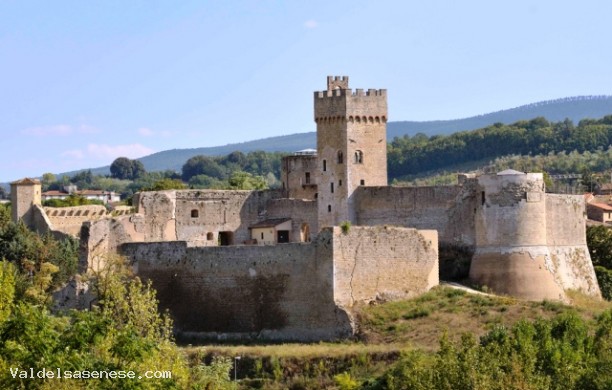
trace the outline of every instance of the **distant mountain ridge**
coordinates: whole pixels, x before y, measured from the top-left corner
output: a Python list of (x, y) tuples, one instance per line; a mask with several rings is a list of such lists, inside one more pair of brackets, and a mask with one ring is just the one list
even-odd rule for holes
[[(550, 121), (561, 121), (568, 118), (576, 123), (585, 118), (598, 119), (607, 115), (612, 115), (612, 96), (602, 95), (595, 96), (579, 96), (539, 102), (499, 111), (467, 118), (451, 120), (421, 121), (404, 121), (388, 122), (387, 127), (387, 136), (389, 141), (396, 137), (407, 135), (412, 136), (418, 133), (422, 133), (429, 136), (436, 135), (449, 134), (460, 131), (478, 129), (497, 123), (509, 124), (522, 120), (528, 120), (538, 117), (544, 117)], [(248, 152), (260, 150), (271, 152), (291, 152), (308, 148), (316, 148), (316, 132), (308, 132), (267, 138), (222, 146), (187, 149), (175, 149), (158, 152), (138, 159), (142, 162), (147, 171), (160, 171), (169, 169), (180, 171), (184, 163), (190, 158), (197, 155), (206, 155), (211, 156), (226, 155), (234, 151)], [(110, 174), (109, 166), (91, 169), (94, 174)], [(72, 175), (80, 171), (73, 171), (59, 175)]]

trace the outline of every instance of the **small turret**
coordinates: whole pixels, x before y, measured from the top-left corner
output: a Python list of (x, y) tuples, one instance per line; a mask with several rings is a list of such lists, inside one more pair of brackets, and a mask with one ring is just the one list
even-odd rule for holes
[(27, 226), (32, 227), (34, 226), (32, 207), (35, 205), (41, 205), (41, 183), (38, 179), (25, 178), (11, 183), (11, 199), (12, 219), (15, 223), (22, 219)]

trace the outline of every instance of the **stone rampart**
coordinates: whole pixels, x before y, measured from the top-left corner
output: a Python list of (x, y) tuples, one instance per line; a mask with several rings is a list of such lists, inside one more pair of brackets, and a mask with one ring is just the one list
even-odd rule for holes
[(173, 191), (144, 192), (139, 195), (138, 212), (144, 215), (145, 221), (144, 241), (172, 241), (176, 240), (198, 242), (203, 246), (217, 244), (219, 232), (231, 232), (233, 238), (231, 244), (238, 244), (250, 239), (249, 226), (259, 221), (265, 217), (267, 201), (281, 197), (279, 191), (184, 190)]
[(72, 236), (78, 236), (84, 222), (101, 219), (107, 217), (109, 214), (105, 207), (101, 205), (87, 205), (83, 206), (63, 207), (44, 207), (45, 212), (49, 220), (52, 224), (55, 230), (61, 231)]
[(542, 173), (526, 174), (514, 171), (506, 171), (499, 174), (482, 176), (477, 179), (481, 202), (476, 211), (476, 251), (470, 268), (470, 278), (496, 292), (533, 300), (552, 299), (566, 301), (566, 289), (578, 289), (589, 295), (600, 296), (591, 261), (585, 241), (584, 200), (579, 196), (545, 194)]
[(347, 308), (358, 302), (367, 302), (377, 300), (390, 300), (413, 297), (422, 293), (439, 284), (438, 271), (438, 249), (437, 232), (433, 230), (420, 230), (387, 226), (359, 227), (351, 226), (346, 234), (340, 227), (333, 228), (334, 268), (334, 299), (337, 304)]
[(169, 310), (174, 319), (179, 338), (261, 338), (273, 340), (297, 340), (306, 341), (339, 339), (350, 336), (354, 331), (349, 309), (352, 303), (411, 296), (426, 291), (437, 283), (436, 232), (421, 232), (411, 229), (386, 227), (353, 227), (344, 234), (339, 228), (322, 230), (314, 242), (282, 244), (271, 246), (245, 246), (211, 247), (191, 246), (183, 242), (128, 243), (121, 246), (121, 252), (128, 257), (140, 277), (151, 280), (158, 293), (161, 308)]
[(168, 309), (173, 317), (179, 338), (220, 338), (298, 340), (308, 341), (337, 339), (350, 336), (352, 332), (351, 322), (348, 314), (333, 303), (333, 271), (331, 239), (328, 234), (327, 240), (322, 239), (312, 244), (283, 244), (271, 246), (189, 247), (183, 242), (172, 242), (123, 245), (122, 252), (134, 263), (138, 275), (153, 282), (162, 309)]
[(568, 195), (546, 194), (547, 226), (547, 238), (550, 255), (557, 271), (557, 282), (565, 289), (579, 290), (588, 295), (600, 297), (599, 288), (586, 242), (585, 225), (585, 203), (583, 195)]
[(383, 186), (385, 187), (360, 187), (355, 193), (355, 201), (357, 213), (357, 224), (369, 226), (376, 225), (393, 225), (438, 231), (440, 243), (450, 244), (473, 245), (474, 240), (472, 203), (467, 196), (463, 197), (463, 187), (459, 186), (402, 187)]

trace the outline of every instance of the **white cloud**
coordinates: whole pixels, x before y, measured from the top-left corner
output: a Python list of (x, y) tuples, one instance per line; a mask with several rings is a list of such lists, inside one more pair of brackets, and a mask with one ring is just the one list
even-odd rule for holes
[(117, 145), (95, 144), (89, 144), (87, 147), (86, 154), (90, 157), (107, 160), (111, 160), (118, 157), (137, 158), (154, 153), (154, 150), (143, 145), (137, 143), (135, 144)]
[(310, 19), (312, 20), (306, 20), (308, 21), (304, 22), (304, 25), (306, 28), (313, 29), (318, 27), (318, 22), (314, 20)]
[(138, 131), (139, 134), (146, 137), (149, 137), (154, 135), (154, 131), (148, 128), (146, 128), (142, 127), (144, 128), (139, 128)]
[(62, 125), (57, 125), (36, 127), (28, 128), (21, 131), (22, 134), (36, 136), (65, 136), (70, 134), (74, 131), (71, 125), (60, 124)]

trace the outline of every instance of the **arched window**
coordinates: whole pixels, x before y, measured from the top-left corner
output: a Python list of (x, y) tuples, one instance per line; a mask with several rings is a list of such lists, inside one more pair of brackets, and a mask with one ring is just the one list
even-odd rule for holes
[(193, 209), (192, 211), (191, 209), (191, 217), (194, 218), (198, 218), (199, 216), (199, 211), (197, 209)]
[(355, 150), (355, 163), (361, 164), (362, 162), (363, 164), (363, 152), (361, 150), (357, 150), (356, 152)]
[(343, 164), (343, 153), (342, 151), (338, 151), (337, 154), (337, 163), (339, 164)]

